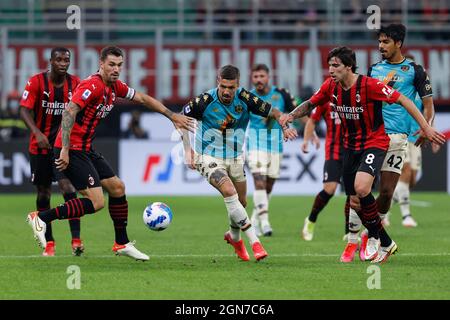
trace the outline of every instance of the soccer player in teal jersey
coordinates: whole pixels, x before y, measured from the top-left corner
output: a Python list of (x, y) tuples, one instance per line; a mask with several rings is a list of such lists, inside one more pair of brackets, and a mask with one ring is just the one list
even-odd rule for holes
[[(412, 216), (410, 209), (410, 191), (415, 186), (417, 173), (421, 170), (422, 160), (421, 162), (422, 155), (421, 148), (415, 145), (419, 136), (413, 134), (419, 130), (418, 122), (412, 121), (410, 123), (410, 131), (411, 133), (408, 138), (408, 145), (403, 168), (397, 185), (394, 194), (394, 198), (399, 204), (402, 217), (402, 225), (406, 227), (415, 227), (418, 225)], [(423, 103), (419, 96), (416, 96), (415, 104), (423, 113)], [(439, 146), (433, 143), (431, 148), (435, 154), (439, 150)], [(404, 55), (408, 59), (414, 62), (414, 57), (411, 55)], [(385, 221), (389, 224), (388, 216), (386, 216)]]
[[(239, 87), (239, 69), (231, 65), (227, 65), (220, 68), (217, 82), (218, 86), (196, 97), (183, 107), (183, 113), (198, 120), (199, 124), (196, 130), (194, 152), (191, 147), (188, 131), (183, 131), (183, 142), (185, 154), (185, 160), (189, 168), (198, 170), (207, 180), (210, 184), (220, 192), (223, 197), (228, 214), (230, 230), (225, 233), (224, 239), (233, 246), (238, 257), (246, 262), (250, 258), (240, 235), (241, 229), (246, 235), (251, 245), (255, 259), (260, 260), (266, 257), (267, 253), (264, 249), (246, 212), (246, 178), (244, 170), (243, 149), (245, 133), (251, 113), (278, 120), (283, 113), (247, 90)], [(292, 129), (284, 130), (287, 138), (296, 138), (296, 131)]]
[[(280, 173), (280, 166), (282, 158), (283, 144), (282, 128), (275, 119), (267, 118), (250, 112), (250, 121), (246, 143), (247, 155), (246, 159), (254, 180), (255, 190), (253, 194), (254, 206), (251, 221), (256, 230), (257, 235), (271, 236), (273, 231), (269, 221), (269, 197), (273, 189), (274, 184)], [(296, 106), (295, 99), (288, 91), (269, 84), (269, 68), (264, 64), (256, 64), (252, 69), (251, 77), (254, 88), (251, 92), (261, 99), (271, 104), (273, 108), (276, 108), (282, 112), (291, 112)]]
[[(421, 98), (424, 108), (423, 113), (427, 122), (431, 125), (434, 118), (434, 110), (430, 80), (424, 68), (412, 61), (405, 58), (401, 51), (405, 39), (406, 27), (401, 24), (392, 24), (386, 27), (382, 27), (378, 32), (378, 39), (379, 47), (383, 60), (371, 66), (368, 72), (368, 76), (375, 78), (400, 92), (414, 102), (417, 95)], [(410, 125), (411, 121), (416, 121), (399, 105), (393, 104), (388, 107), (384, 104), (382, 109), (386, 132), (390, 138), (390, 144), (381, 170), (380, 191), (377, 201), (379, 213), (383, 220), (389, 211), (394, 192), (401, 173), (406, 153), (408, 136), (412, 134)], [(368, 235), (364, 231), (360, 245), (364, 249)], [(356, 217), (356, 213), (350, 210), (350, 220)]]

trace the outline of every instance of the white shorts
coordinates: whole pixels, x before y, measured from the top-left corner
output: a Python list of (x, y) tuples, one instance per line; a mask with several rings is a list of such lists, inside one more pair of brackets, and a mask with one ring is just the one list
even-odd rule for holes
[(422, 167), (422, 154), (421, 147), (419, 147), (415, 146), (413, 142), (408, 142), (407, 152), (406, 153), (405, 162), (410, 163), (411, 169), (416, 171), (420, 171)]
[(407, 145), (407, 134), (389, 134), (390, 141), (389, 148), (386, 154), (381, 171), (388, 171), (400, 174), (405, 160)]
[(246, 181), (246, 177), (244, 169), (244, 159), (242, 155), (235, 158), (225, 158), (225, 159), (213, 157), (208, 155), (202, 155), (195, 152), (194, 158), (194, 162), (197, 170), (200, 174), (206, 178), (209, 183), (211, 175), (215, 170), (222, 169), (229, 174), (228, 175), (232, 181), (238, 182), (242, 182)]
[(252, 174), (256, 173), (267, 176), (271, 178), (276, 179), (280, 176), (280, 168), (282, 157), (282, 153), (269, 153), (265, 151), (254, 150), (249, 151), (246, 159), (249, 167)]

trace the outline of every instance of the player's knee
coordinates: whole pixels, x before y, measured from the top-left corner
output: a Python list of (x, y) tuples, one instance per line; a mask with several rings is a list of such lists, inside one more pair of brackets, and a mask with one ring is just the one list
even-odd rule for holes
[(233, 185), (232, 184), (230, 185), (225, 185), (221, 186), (221, 190), (223, 197), (229, 197), (235, 195), (237, 192)]
[(36, 200), (37, 205), (39, 209), (43, 209), (51, 207), (50, 206), (50, 192), (38, 193), (40, 192), (38, 192)]
[(58, 181), (58, 184), (60, 189), (63, 194), (68, 194), (75, 193), (76, 191), (75, 189), (68, 179), (65, 179)]
[(386, 186), (382, 187), (380, 187), (379, 194), (379, 199), (380, 201), (384, 201), (388, 202), (392, 199), (394, 191), (390, 188)]
[(120, 197), (124, 195), (125, 193), (125, 185), (122, 180), (119, 179), (118, 178), (112, 186), (111, 190), (109, 190), (109, 195), (115, 197)]
[(323, 188), (326, 193), (330, 195), (334, 195), (336, 191), (337, 187), (337, 184), (324, 184), (324, 188)]
[(37, 186), (37, 197), (42, 199), (46, 198), (50, 199), (51, 195), (51, 186)]
[(274, 183), (267, 183), (266, 186), (266, 191), (268, 195), (271, 194), (271, 193), (273, 189)]
[(255, 187), (255, 189), (260, 190), (266, 190), (267, 182), (266, 176), (263, 175), (258, 173), (254, 173), (253, 175)]
[(265, 190), (266, 188), (266, 182), (263, 180), (255, 180), (255, 189), (260, 190)]
[(357, 196), (360, 198), (366, 197), (371, 191), (371, 187), (370, 185), (362, 184), (355, 184), (355, 186), (354, 188)]
[(103, 195), (102, 197), (94, 197), (90, 199), (93, 205), (94, 209), (96, 212), (104, 208), (105, 203)]

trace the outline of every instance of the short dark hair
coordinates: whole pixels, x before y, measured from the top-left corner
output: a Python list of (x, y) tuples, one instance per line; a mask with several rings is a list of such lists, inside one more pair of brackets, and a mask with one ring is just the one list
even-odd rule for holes
[(229, 80), (233, 80), (241, 78), (240, 77), (240, 72), (238, 68), (232, 65), (224, 65), (219, 71), (219, 77), (223, 79)]
[(50, 58), (53, 59), (55, 58), (57, 52), (65, 52), (69, 53), (70, 56), (70, 52), (67, 48), (63, 47), (54, 47), (53, 49), (52, 47)]
[(262, 71), (260, 70), (267, 72), (265, 73), (269, 73), (269, 69), (267, 65), (265, 64), (256, 64), (252, 67), (251, 71), (253, 72), (258, 71)]
[(406, 33), (406, 27), (402, 24), (391, 24), (387, 26), (382, 26), (377, 33), (378, 37), (383, 34), (387, 37), (393, 39), (394, 43), (395, 42), (401, 41), (403, 46)]
[(340, 46), (333, 49), (329, 52), (327, 58), (327, 62), (329, 62), (331, 58), (335, 57), (340, 59), (344, 65), (345, 66), (350, 66), (352, 71), (352, 72), (356, 72), (357, 67), (356, 64), (356, 56), (354, 51), (348, 47), (344, 46)]
[(123, 52), (122, 51), (119, 47), (115, 46), (107, 46), (102, 49), (100, 55), (100, 59), (101, 61), (105, 61), (108, 55), (113, 55), (117, 57), (123, 56)]

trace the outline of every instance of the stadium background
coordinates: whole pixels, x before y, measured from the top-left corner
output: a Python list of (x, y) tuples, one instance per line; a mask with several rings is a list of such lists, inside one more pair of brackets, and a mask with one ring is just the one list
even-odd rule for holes
[[(0, 115), (0, 193), (33, 192), (33, 186), (29, 182), (28, 145), (28, 132), (18, 116), (18, 103), (27, 79), (32, 75), (47, 68), (50, 49), (55, 46), (66, 46), (72, 51), (72, 63), (69, 71), (83, 78), (96, 71), (99, 51), (105, 45), (116, 44), (125, 50), (125, 66), (120, 78), (131, 86), (158, 98), (173, 110), (178, 111), (192, 97), (215, 86), (216, 70), (222, 65), (234, 62), (241, 70), (241, 85), (250, 89), (249, 73), (252, 63), (267, 63), (271, 69), (272, 83), (288, 89), (297, 97), (306, 98), (317, 89), (327, 74), (326, 55), (329, 49), (339, 44), (346, 44), (356, 50), (359, 70), (363, 74), (371, 64), (379, 60), (375, 31), (367, 28), (372, 12), (367, 12), (368, 6), (377, 5), (381, 10), (381, 23), (402, 22), (409, 28), (403, 50), (412, 54), (429, 72), (433, 86), (437, 128), (444, 132), (450, 132), (450, 19), (447, 0), (397, 1), (330, 1), (289, 0), (285, 1), (257, 0), (251, 1), (137, 0), (67, 1), (45, 0), (16, 0), (13, 6), (11, 1), (0, 1)], [(123, 179), (129, 195), (216, 194), (195, 172), (189, 171), (180, 162), (181, 145), (173, 131), (170, 122), (135, 105), (121, 105), (116, 107), (99, 129), (95, 145), (107, 158)], [(323, 150), (307, 155), (302, 154), (299, 147), (301, 139), (286, 145), (281, 177), (274, 190), (274, 194), (314, 194), (321, 189)], [(423, 174), (416, 190), (450, 191), (450, 148), (446, 145), (435, 155), (425, 148)], [(131, 116), (140, 120), (140, 125), (146, 134), (137, 138), (129, 129)], [(78, 11), (72, 5), (80, 7), (80, 29), (69, 29), (67, 25)], [(250, 194), (254, 184), (249, 180), (248, 186)]]

